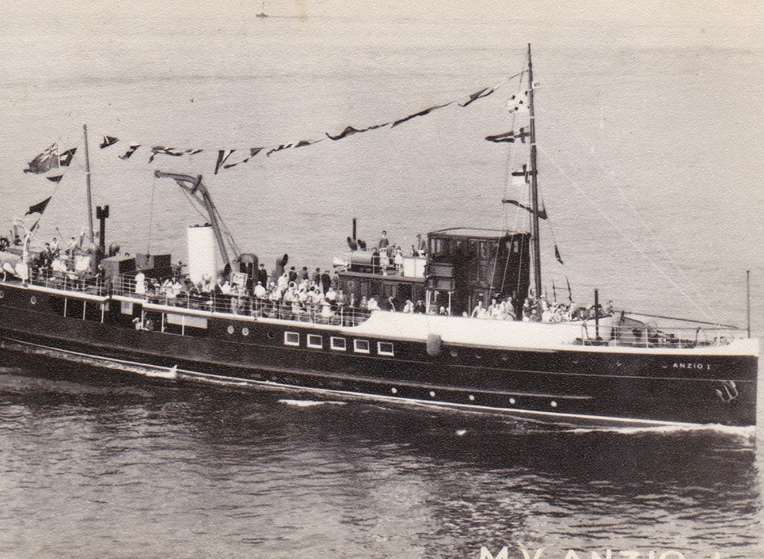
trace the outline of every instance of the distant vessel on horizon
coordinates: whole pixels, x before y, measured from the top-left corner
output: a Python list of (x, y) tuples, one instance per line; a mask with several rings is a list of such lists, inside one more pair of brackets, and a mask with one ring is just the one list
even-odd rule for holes
[(265, 18), (269, 17), (267, 13), (265, 11), (265, 1), (263, 0), (262, 4), (261, 5), (261, 12), (257, 13), (256, 16), (256, 17), (261, 18)]

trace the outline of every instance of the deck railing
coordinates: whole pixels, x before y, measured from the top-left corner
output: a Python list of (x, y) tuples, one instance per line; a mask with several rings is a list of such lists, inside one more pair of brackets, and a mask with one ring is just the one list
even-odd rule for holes
[[(168, 288), (164, 289), (148, 285), (136, 291), (135, 277), (121, 275), (113, 280), (82, 276), (71, 272), (53, 272), (41, 269), (32, 271), (26, 283), (41, 287), (100, 296), (116, 295), (144, 301), (151, 304), (258, 318), (270, 318), (350, 327), (360, 325), (370, 317), (371, 311), (343, 305), (309, 302), (288, 302), (267, 298), (258, 298), (248, 294), (235, 292), (229, 295), (216, 295), (212, 293), (193, 294)], [(690, 348), (700, 346), (725, 345), (736, 339), (745, 337), (745, 331), (727, 326), (687, 326), (643, 324), (639, 326), (602, 325), (598, 338), (593, 320), (581, 320), (580, 335), (574, 342), (580, 345), (605, 345), (631, 347)], [(22, 283), (18, 278), (10, 277), (0, 269), (0, 283)]]
[(644, 325), (640, 327), (615, 325), (603, 327), (600, 337), (596, 336), (594, 323), (590, 320), (581, 322), (581, 335), (577, 342), (582, 345), (604, 345), (628, 347), (665, 348), (691, 348), (701, 346), (726, 345), (737, 339), (746, 337), (744, 331), (736, 328), (725, 326), (708, 326)]
[[(85, 279), (73, 273), (51, 272), (44, 270), (37, 270), (32, 272), (26, 283), (36, 286), (73, 292), (102, 296), (116, 295), (141, 300), (151, 304), (197, 310), (206, 312), (232, 314), (257, 318), (273, 318), (313, 323), (338, 325), (347, 327), (359, 325), (368, 319), (371, 313), (362, 309), (337, 304), (309, 302), (288, 302), (266, 298), (258, 298), (237, 290), (229, 295), (210, 293), (193, 294), (183, 290), (177, 291), (171, 288), (162, 289), (149, 285), (137, 290), (134, 277), (121, 275), (113, 280), (109, 279), (104, 281), (97, 277)], [(0, 281), (7, 282), (8, 278), (4, 275), (0, 275)]]

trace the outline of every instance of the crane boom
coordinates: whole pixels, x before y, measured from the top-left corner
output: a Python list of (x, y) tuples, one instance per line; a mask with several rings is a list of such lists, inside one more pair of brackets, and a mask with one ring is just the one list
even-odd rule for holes
[(155, 170), (154, 175), (158, 178), (172, 178), (177, 184), (177, 185), (187, 192), (205, 208), (209, 217), (209, 221), (215, 235), (222, 261), (224, 265), (229, 265), (231, 262), (224, 239), (222, 227), (222, 220), (218, 211), (207, 188), (202, 179), (202, 175), (195, 176), (165, 172), (159, 170)]

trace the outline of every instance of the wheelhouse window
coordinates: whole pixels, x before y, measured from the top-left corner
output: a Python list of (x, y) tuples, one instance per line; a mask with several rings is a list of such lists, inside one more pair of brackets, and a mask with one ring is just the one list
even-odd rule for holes
[(331, 344), (330, 346), (332, 350), (339, 351), (346, 351), (347, 347), (347, 343), (345, 338), (339, 337), (331, 337)]
[(370, 345), (368, 340), (358, 340), (357, 338), (354, 342), (354, 351), (357, 353), (362, 353), (366, 354), (370, 353)]
[(394, 348), (393, 343), (389, 342), (377, 342), (377, 354), (383, 356), (394, 356)]
[(323, 340), (321, 335), (312, 334), (308, 334), (307, 339), (307, 347), (317, 349), (323, 349)]
[(284, 332), (284, 344), (291, 346), (300, 346), (300, 337), (299, 333), (295, 332)]

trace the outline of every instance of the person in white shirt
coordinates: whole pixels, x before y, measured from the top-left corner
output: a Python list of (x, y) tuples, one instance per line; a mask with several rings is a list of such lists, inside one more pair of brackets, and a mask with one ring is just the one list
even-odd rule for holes
[(259, 280), (257, 284), (254, 289), (254, 294), (256, 298), (261, 299), (265, 299), (267, 294), (267, 292), (265, 288)]
[(146, 291), (145, 276), (143, 272), (139, 271), (135, 276), (135, 286), (134, 293), (140, 295), (145, 295)]

